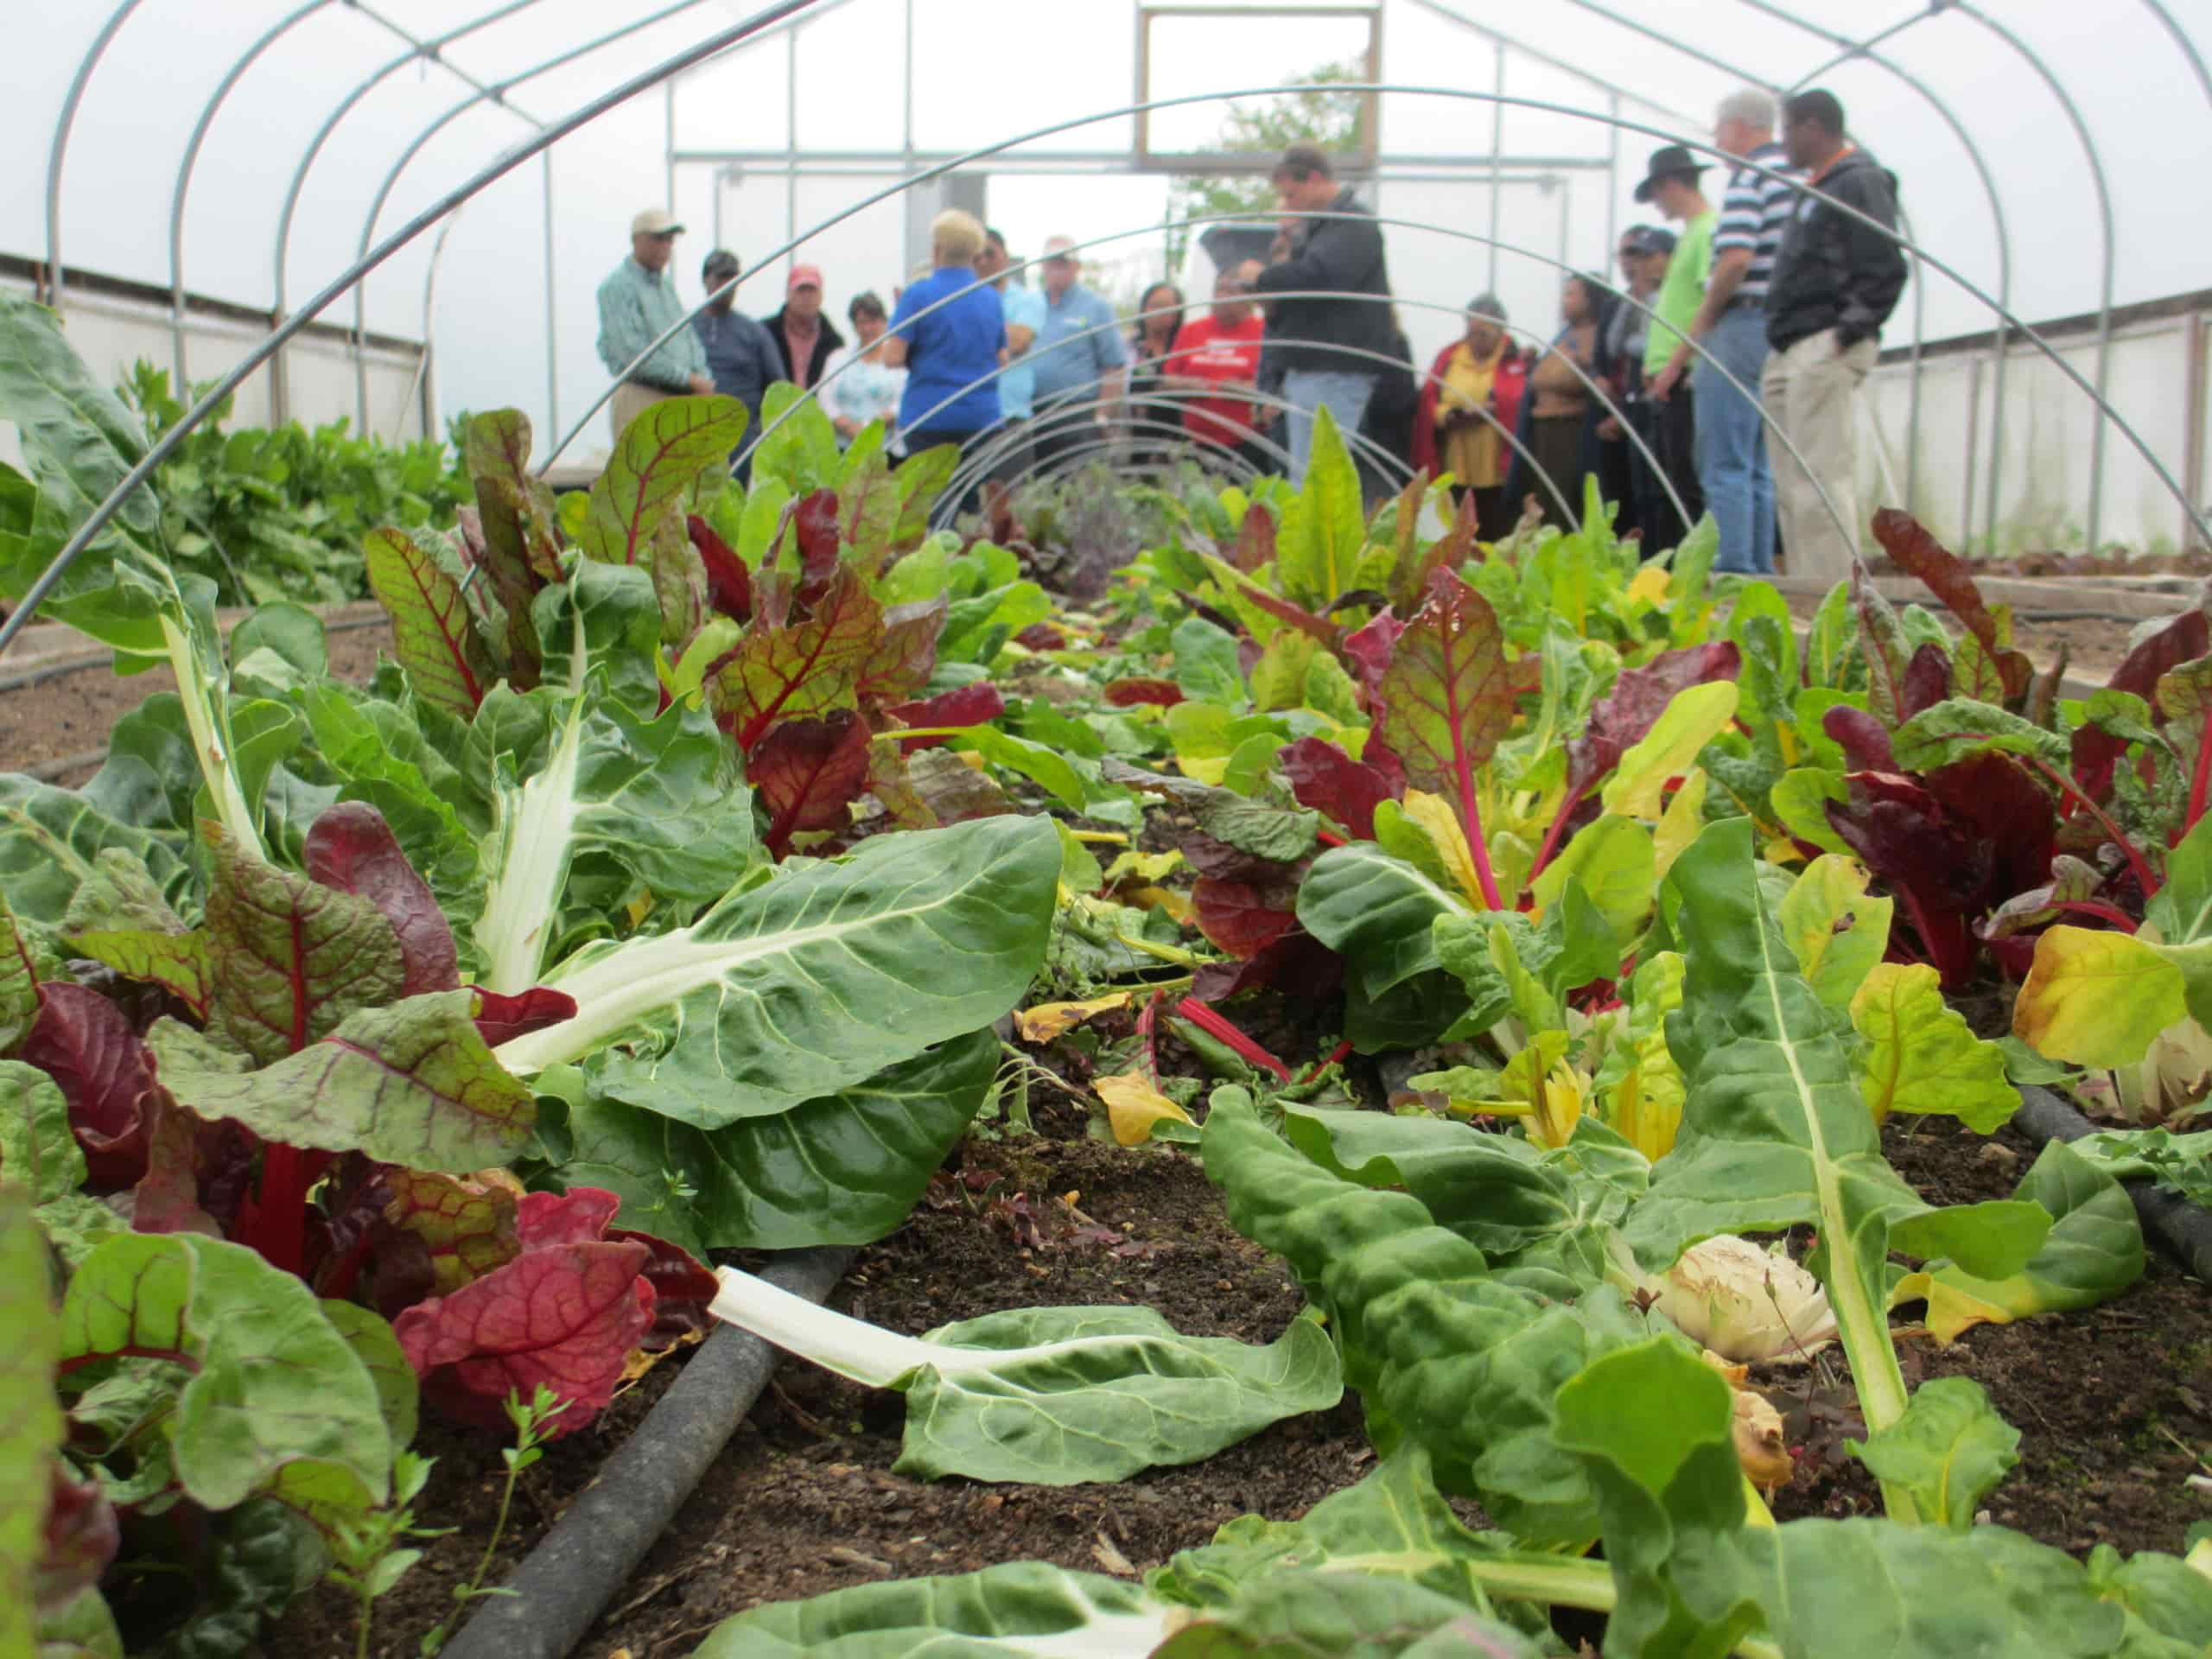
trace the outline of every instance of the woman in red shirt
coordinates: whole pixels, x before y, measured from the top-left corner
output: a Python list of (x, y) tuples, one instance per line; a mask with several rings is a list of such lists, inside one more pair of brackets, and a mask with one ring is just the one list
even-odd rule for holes
[(1163, 382), (1171, 388), (1199, 395), (1185, 400), (1184, 427), (1197, 442), (1235, 451), (1262, 473), (1281, 473), (1283, 467), (1252, 442), (1256, 427), (1266, 423), (1249, 397), (1255, 390), (1265, 324), (1243, 283), (1226, 271), (1217, 277), (1210, 313), (1185, 321), (1163, 365)]

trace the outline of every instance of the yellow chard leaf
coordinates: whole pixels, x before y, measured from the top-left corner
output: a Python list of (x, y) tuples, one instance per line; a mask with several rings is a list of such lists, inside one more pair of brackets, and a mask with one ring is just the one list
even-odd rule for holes
[(1662, 794), (1668, 779), (1691, 771), (1700, 751), (1733, 721), (1739, 693), (1733, 681), (1715, 681), (1688, 686), (1676, 695), (1644, 737), (1628, 751), (1602, 792), (1603, 807), (1606, 813), (1654, 819), (1660, 816)]
[(1166, 1121), (1192, 1124), (1192, 1121), (1182, 1107), (1159, 1091), (1141, 1072), (1133, 1071), (1095, 1079), (1093, 1088), (1108, 1109), (1109, 1125), (1116, 1142), (1126, 1148), (1141, 1145), (1149, 1139), (1157, 1125)]
[(1974, 1036), (1964, 1020), (1942, 1000), (1936, 969), (1928, 965), (1882, 963), (1870, 971), (1849, 1004), (1854, 1027), (1867, 1042), (1857, 1062), (1861, 1090), (1878, 1124), (1894, 1110), (1958, 1117), (1978, 1133), (1989, 1134), (2010, 1118), (2020, 1104), (2019, 1094), (2007, 1078), (2003, 1050)]
[(1475, 869), (1471, 846), (1453, 806), (1441, 797), (1414, 789), (1407, 790), (1402, 804), (1403, 817), (1420, 830), (1433, 846), (1446, 875), (1478, 910), (1487, 908)]
[(1662, 814), (1654, 834), (1655, 880), (1663, 880), (1677, 856), (1693, 842), (1704, 827), (1703, 807), (1711, 779), (1701, 767), (1690, 772)]
[(1014, 1020), (1017, 1031), (1024, 1040), (1034, 1044), (1048, 1042), (1096, 1014), (1126, 1007), (1130, 1000), (1128, 992), (1114, 994), (1084, 1001), (1065, 1001), (1039, 1005), (1016, 1012)]
[(1853, 1005), (1853, 996), (1885, 954), (1894, 906), (1891, 899), (1867, 897), (1868, 874), (1853, 859), (1829, 853), (1815, 859), (1799, 877), (1778, 907), (1781, 926), (1802, 970), (1822, 1003), (1834, 1009)]
[(2125, 933), (2057, 925), (2038, 937), (2032, 968), (2014, 1006), (2013, 1033), (2045, 1057), (2095, 1068), (2126, 1066), (2140, 1059), (2159, 1033), (2185, 1015), (2183, 973), (2145, 944)]

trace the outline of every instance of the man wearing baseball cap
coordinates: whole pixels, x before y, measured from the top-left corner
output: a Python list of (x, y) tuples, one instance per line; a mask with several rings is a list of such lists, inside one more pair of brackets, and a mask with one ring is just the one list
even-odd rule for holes
[[(711, 393), (713, 385), (699, 338), (684, 322), (685, 308), (677, 294), (670, 268), (676, 238), (684, 227), (663, 208), (651, 207), (636, 213), (631, 226), (632, 252), (601, 285), (597, 292), (599, 319), (598, 353), (610, 373), (625, 377), (611, 401), (611, 416), (616, 442), (632, 420), (647, 405), (670, 397)], [(672, 328), (676, 331), (657, 346), (652, 342)]]
[(784, 308), (762, 321), (778, 349), (784, 378), (805, 391), (817, 385), (830, 356), (847, 343), (823, 314), (823, 279), (818, 265), (794, 264), (787, 278), (787, 298)]

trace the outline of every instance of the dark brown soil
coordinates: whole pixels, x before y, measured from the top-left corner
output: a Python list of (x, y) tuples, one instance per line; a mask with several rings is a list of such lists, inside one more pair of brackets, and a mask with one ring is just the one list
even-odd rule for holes
[[(93, 664), (0, 692), (0, 772), (18, 772), (105, 747), (114, 724), (156, 692), (175, 690), (174, 674), (164, 666), (128, 677), (116, 677), (105, 657)], [(379, 655), (391, 653), (393, 638), (387, 622), (329, 632), (328, 647), (334, 676), (365, 682), (373, 671)], [(67, 787), (79, 786), (98, 770), (97, 760), (47, 779)], [(39, 665), (10, 660), (0, 664), (0, 680)]]
[[(1975, 1326), (1948, 1348), (1899, 1326), (1899, 1354), (1909, 1386), (1942, 1376), (1966, 1375), (1983, 1384), (1998, 1412), (2021, 1433), (2019, 1462), (1987, 1503), (1992, 1519), (2078, 1554), (2097, 1545), (2177, 1551), (2190, 1526), (2212, 1516), (2212, 1503), (2183, 1483), (2212, 1459), (2212, 1292), (2153, 1250), (2145, 1278), (2125, 1295), (2098, 1308), (2008, 1326)], [(1888, 1125), (1885, 1146), (1899, 1173), (1931, 1200), (1952, 1205), (2010, 1196), (2037, 1149), (2010, 1128), (1986, 1139), (1948, 1120), (1931, 1118)], [(1842, 1452), (1840, 1440), (1862, 1429), (1806, 1392), (1819, 1384), (1799, 1380), (1768, 1390), (1793, 1432), (1811, 1440), (1796, 1485), (1776, 1503), (1777, 1516), (1878, 1514), (1879, 1493), (1864, 1468)]]

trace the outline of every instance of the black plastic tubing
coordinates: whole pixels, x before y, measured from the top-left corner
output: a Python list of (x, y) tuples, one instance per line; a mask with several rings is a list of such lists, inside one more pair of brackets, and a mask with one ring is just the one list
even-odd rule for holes
[[(2199, 1280), (2212, 1284), (2212, 1212), (2150, 1183), (2128, 1183), (2124, 1185), (2134, 1205), (2145, 1233)], [(2040, 1143), (2054, 1139), (2072, 1142), (2099, 1128), (2058, 1095), (2043, 1087), (2031, 1085), (2021, 1088), (2023, 1105), (2011, 1122)]]
[[(777, 1350), (750, 1333), (724, 1324), (712, 1333), (629, 1439), (608, 1457), (597, 1477), (505, 1582), (506, 1594), (489, 1598), (445, 1650), (445, 1659), (565, 1659), (673, 1519), (764, 1389), (779, 1357)], [(794, 1251), (780, 1258), (764, 1275), (772, 1284), (817, 1302), (828, 1297), (855, 1254), (847, 1247)]]

